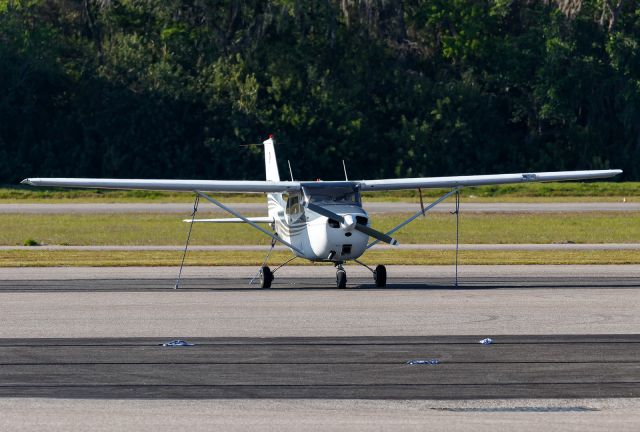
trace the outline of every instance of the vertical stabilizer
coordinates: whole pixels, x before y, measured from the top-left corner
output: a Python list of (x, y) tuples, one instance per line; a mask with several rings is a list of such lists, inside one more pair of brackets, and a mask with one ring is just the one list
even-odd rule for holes
[(278, 169), (275, 151), (273, 135), (270, 135), (268, 139), (263, 142), (265, 154), (265, 161), (266, 181), (280, 181), (279, 171)]
[[(273, 135), (269, 135), (269, 138), (263, 142), (265, 157), (265, 163), (266, 181), (280, 181), (279, 171), (278, 169), (275, 151)], [(275, 221), (279, 220), (279, 213), (284, 212), (285, 203), (283, 199), (282, 193), (267, 193), (268, 209), (268, 215)], [(275, 231), (276, 224), (272, 225)]]

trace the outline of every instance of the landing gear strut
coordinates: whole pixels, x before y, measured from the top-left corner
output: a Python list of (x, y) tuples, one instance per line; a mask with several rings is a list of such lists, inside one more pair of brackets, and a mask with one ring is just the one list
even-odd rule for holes
[(335, 265), (337, 269), (336, 276), (336, 282), (337, 288), (341, 289), (346, 287), (347, 279), (346, 272), (343, 267), (342, 263), (339, 263)]
[(386, 287), (387, 277), (386, 267), (383, 265), (377, 265), (375, 270), (360, 261), (356, 259), (354, 261), (367, 269), (372, 272), (374, 280), (376, 287)]

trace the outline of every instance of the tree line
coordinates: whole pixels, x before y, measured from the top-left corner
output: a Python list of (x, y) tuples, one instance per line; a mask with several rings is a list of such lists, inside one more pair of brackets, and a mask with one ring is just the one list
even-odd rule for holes
[(258, 142), (275, 133), (282, 174), (289, 159), (296, 179), (338, 179), (343, 177), (341, 160), (345, 159), (350, 178), (453, 175), (548, 170), (623, 168), (625, 180), (640, 180), (640, 3), (628, 0), (79, 0), (0, 0), (0, 182), (13, 183), (27, 176), (262, 179), (264, 172), (261, 148), (239, 146)]

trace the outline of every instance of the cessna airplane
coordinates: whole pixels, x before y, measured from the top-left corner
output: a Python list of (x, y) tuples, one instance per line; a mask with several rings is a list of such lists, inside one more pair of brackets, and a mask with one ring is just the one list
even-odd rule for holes
[[(272, 238), (271, 248), (259, 272), (261, 287), (269, 288), (274, 278), (273, 273), (266, 264), (270, 253), (276, 242), (284, 243), (295, 255), (276, 270), (298, 256), (314, 262), (332, 262), (336, 268), (336, 283), (339, 288), (345, 288), (347, 279), (343, 264), (348, 261), (354, 261), (372, 270), (376, 286), (385, 287), (387, 278), (386, 269), (382, 264), (372, 269), (358, 260), (364, 252), (380, 241), (393, 245), (399, 244), (392, 236), (397, 231), (464, 187), (470, 186), (608, 178), (620, 174), (622, 170), (594, 170), (486, 175), (341, 181), (281, 181), (276, 160), (273, 135), (263, 142), (265, 153), (266, 181), (114, 179), (78, 178), (27, 178), (20, 183), (35, 186), (192, 192), (197, 195), (196, 204), (199, 198), (204, 198), (234, 216), (234, 218), (194, 220), (198, 222), (225, 223), (233, 222), (246, 223)], [(371, 219), (362, 207), (361, 192), (413, 189), (420, 191), (424, 188), (452, 188), (447, 193), (425, 207), (421, 204), (419, 211), (397, 226), (385, 233), (371, 227)], [(211, 192), (267, 193), (268, 217), (246, 217), (207, 194)], [(258, 224), (269, 224), (272, 232)]]

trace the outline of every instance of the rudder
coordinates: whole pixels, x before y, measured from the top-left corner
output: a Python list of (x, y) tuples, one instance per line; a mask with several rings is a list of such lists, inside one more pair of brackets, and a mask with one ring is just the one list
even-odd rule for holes
[(280, 181), (279, 173), (275, 151), (273, 135), (270, 135), (268, 139), (263, 142), (265, 154), (265, 161), (266, 181)]

